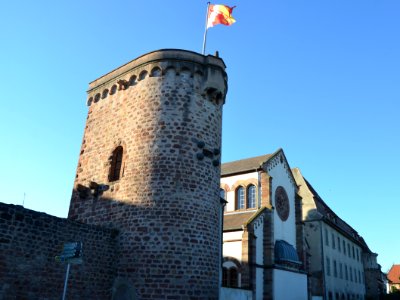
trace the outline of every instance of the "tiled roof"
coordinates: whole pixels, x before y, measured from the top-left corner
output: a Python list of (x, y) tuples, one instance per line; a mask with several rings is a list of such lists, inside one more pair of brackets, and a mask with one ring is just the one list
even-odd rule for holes
[(400, 265), (393, 265), (389, 271), (387, 275), (388, 280), (393, 284), (400, 284)]
[(264, 162), (271, 158), (275, 153), (273, 154), (267, 154), (255, 157), (239, 160), (222, 164), (221, 167), (221, 176), (235, 174), (253, 170), (258, 170)]
[(327, 205), (313, 188), (307, 180), (305, 180), (308, 187), (314, 195), (315, 204), (319, 213), (320, 213), (328, 220), (340, 229), (346, 233), (349, 237), (355, 241), (368, 252), (372, 252), (371, 251), (363, 238), (359, 236), (358, 232), (343, 220)]
[(247, 224), (249, 220), (251, 220), (260, 210), (256, 211), (249, 211), (241, 212), (229, 213), (224, 215), (224, 225), (223, 227), (224, 231), (235, 230), (241, 229), (243, 225)]

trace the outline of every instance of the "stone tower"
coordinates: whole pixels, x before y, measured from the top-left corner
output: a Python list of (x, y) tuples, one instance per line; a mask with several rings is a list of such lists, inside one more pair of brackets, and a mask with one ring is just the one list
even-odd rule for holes
[(116, 275), (115, 283), (111, 283), (114, 299), (187, 299), (192, 297), (210, 299), (218, 299), (221, 239), (221, 208), (219, 192), (222, 109), (227, 89), (227, 80), (224, 61), (215, 56), (204, 56), (193, 52), (180, 50), (158, 50), (144, 55), (118, 68), (90, 83), (87, 104), (89, 108), (68, 218), (119, 230)]

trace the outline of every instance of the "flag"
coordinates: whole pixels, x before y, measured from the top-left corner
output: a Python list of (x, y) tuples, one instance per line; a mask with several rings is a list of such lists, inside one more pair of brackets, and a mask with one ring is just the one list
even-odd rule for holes
[(208, 14), (207, 29), (214, 26), (218, 24), (221, 24), (229, 26), (233, 24), (233, 23), (237, 21), (231, 16), (232, 11), (235, 6), (234, 7), (230, 7), (225, 5), (215, 5), (211, 4), (209, 5)]

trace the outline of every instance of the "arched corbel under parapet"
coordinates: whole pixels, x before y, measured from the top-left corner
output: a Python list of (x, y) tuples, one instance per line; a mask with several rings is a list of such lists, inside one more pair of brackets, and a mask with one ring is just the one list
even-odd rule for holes
[(140, 72), (138, 80), (140, 81), (144, 79), (145, 79), (148, 74), (149, 73), (145, 70), (144, 70)]
[(172, 76), (176, 76), (177, 74), (176, 70), (173, 66), (169, 66), (163, 70), (163, 75)]
[(151, 70), (150, 77), (160, 77), (162, 75), (162, 71), (160, 67), (157, 66), (155, 67)]
[(116, 93), (117, 89), (117, 85), (115, 84), (111, 87), (110, 91), (111, 92), (108, 94), (113, 95)]
[(97, 93), (94, 98), (94, 103), (96, 103), (100, 100), (101, 96), (100, 93)]
[(137, 82), (137, 77), (136, 75), (132, 75), (129, 80), (129, 84), (130, 86), (134, 86)]
[(107, 90), (106, 88), (104, 91), (103, 89), (102, 95), (102, 99), (104, 99), (108, 96), (109, 92), (108, 88)]
[(91, 105), (93, 102), (93, 97), (89, 97), (89, 99), (87, 101), (87, 106), (91, 106)]
[(208, 100), (218, 105), (222, 104), (224, 99), (223, 98), (223, 93), (217, 89), (212, 87), (209, 87), (204, 90), (204, 97)]

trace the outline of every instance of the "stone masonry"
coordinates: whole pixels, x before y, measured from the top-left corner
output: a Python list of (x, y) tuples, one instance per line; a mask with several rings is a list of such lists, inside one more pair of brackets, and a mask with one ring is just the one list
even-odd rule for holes
[[(70, 207), (69, 218), (84, 223), (119, 229), (120, 233), (117, 240), (119, 252), (115, 282), (124, 283), (113, 287), (113, 295), (124, 295), (133, 299), (218, 299), (221, 252), (221, 227), (220, 220), (221, 208), (219, 192), (222, 110), (227, 89), (227, 78), (223, 61), (215, 56), (205, 56), (192, 52), (180, 50), (161, 50), (146, 54), (126, 64), (90, 83), (88, 94), (88, 114)], [(113, 167), (113, 153), (119, 146), (123, 149), (120, 175), (117, 180), (110, 180), (110, 171)]]
[(111, 288), (116, 274), (115, 259), (118, 254), (116, 247), (116, 241), (117, 231), (101, 228), (97, 226), (83, 224), (70, 220), (59, 218), (42, 213), (26, 209), (21, 206), (0, 203), (0, 299), (15, 299), (36, 300), (61, 299), (66, 271), (66, 265), (55, 261), (55, 256), (60, 255), (64, 242), (83, 241), (83, 264), (71, 266), (68, 284), (67, 299), (111, 299)]

